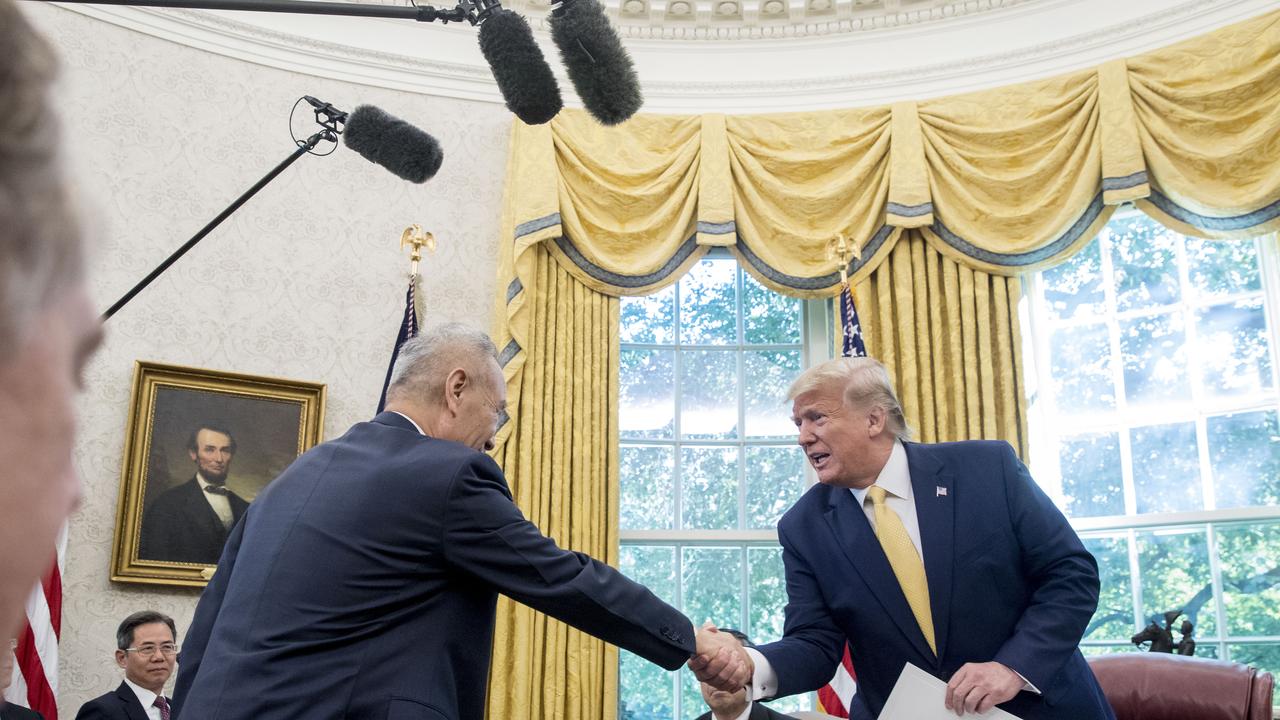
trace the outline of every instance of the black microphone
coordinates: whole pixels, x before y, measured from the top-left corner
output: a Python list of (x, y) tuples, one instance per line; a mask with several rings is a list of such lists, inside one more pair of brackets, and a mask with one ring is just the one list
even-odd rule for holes
[(442, 165), (443, 153), (435, 138), (416, 127), (373, 106), (361, 104), (346, 119), (343, 135), (346, 145), (368, 160), (384, 167), (397, 176), (415, 183), (422, 183), (434, 176)]
[(641, 106), (643, 101), (638, 79), (630, 57), (607, 19), (602, 4), (596, 0), (562, 0), (551, 14), (551, 32), (576, 91), (586, 108), (597, 120), (606, 125), (615, 125), (629, 119)]
[(481, 51), (491, 68), (495, 80), (509, 110), (528, 125), (541, 124), (550, 121), (563, 107), (559, 88), (552, 71), (536, 43), (530, 26), (522, 16), (510, 10), (498, 8), (491, 11), (480, 25), (478, 36)]

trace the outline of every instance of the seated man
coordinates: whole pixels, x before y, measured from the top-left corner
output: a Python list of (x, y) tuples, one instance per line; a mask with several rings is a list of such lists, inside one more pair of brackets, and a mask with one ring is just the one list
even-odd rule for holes
[(12, 649), (15, 643), (11, 641), (8, 648), (0, 655), (0, 720), (45, 720), (40, 713), (22, 706), (6, 702), (3, 697), (4, 692), (8, 689), (12, 681), (14, 666), (14, 654)]
[(141, 611), (128, 616), (120, 625), (117, 632), (116, 662), (125, 672), (125, 679), (117, 689), (85, 703), (76, 716), (76, 720), (132, 720), (144, 716), (152, 720), (170, 720), (169, 700), (162, 695), (163, 687), (173, 673), (177, 652), (175, 623), (169, 616), (153, 611)]

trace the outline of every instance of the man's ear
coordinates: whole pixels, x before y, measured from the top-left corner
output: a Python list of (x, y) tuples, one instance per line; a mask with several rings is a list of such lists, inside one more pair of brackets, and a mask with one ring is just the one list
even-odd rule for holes
[(190, 457), (193, 462), (197, 461), (198, 456), (197, 451), (191, 450), (189, 448), (188, 452)]
[(124, 650), (117, 649), (115, 652), (115, 658), (118, 666), (122, 668), (126, 667), (126, 663), (125, 661), (127, 654)]
[(887, 415), (886, 409), (881, 406), (874, 406), (867, 412), (868, 434), (871, 438), (877, 437), (886, 429)]
[(465, 370), (461, 368), (455, 368), (448, 376), (445, 383), (445, 399), (444, 397), (445, 406), (452, 411), (457, 412), (460, 405), (462, 392), (468, 388), (470, 380)]

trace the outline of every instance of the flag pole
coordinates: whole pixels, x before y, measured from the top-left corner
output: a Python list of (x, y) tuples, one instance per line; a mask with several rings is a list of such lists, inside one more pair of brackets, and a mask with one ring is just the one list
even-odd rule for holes
[(419, 329), (416, 296), (416, 288), (419, 277), (419, 267), (424, 247), (428, 253), (435, 253), (436, 241), (432, 233), (424, 231), (420, 225), (412, 224), (404, 230), (400, 238), (400, 250), (410, 246), (410, 271), (408, 277), (408, 287), (405, 293), (405, 307), (392, 352), (378, 405), (378, 413), (382, 412), (385, 406), (387, 392), (401, 347), (407, 341), (417, 336)]

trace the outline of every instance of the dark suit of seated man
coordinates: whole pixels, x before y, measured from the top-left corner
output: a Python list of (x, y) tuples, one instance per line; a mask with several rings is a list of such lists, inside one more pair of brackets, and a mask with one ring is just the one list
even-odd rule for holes
[(402, 346), (391, 376), (385, 412), (306, 452), (259, 494), (231, 536), (189, 628), (175, 691), (175, 711), (194, 720), (247, 720), (265, 718), (435, 720), (480, 720), (483, 713), (498, 592), (674, 671), (696, 654), (711, 658), (699, 677), (739, 688), (750, 678), (730, 636), (706, 631), (695, 634), (688, 618), (609, 566), (586, 555), (561, 549), (520, 513), (500, 468), (488, 455), (506, 405), (506, 385), (494, 345), (485, 334), (459, 325), (445, 325), (426, 332)]
[(6, 702), (3, 698), (3, 693), (11, 684), (14, 666), (14, 655), (11, 649), (6, 648), (0, 655), (0, 720), (45, 720), (40, 713), (22, 706)]
[(115, 691), (107, 693), (84, 704), (76, 715), (76, 720), (170, 720), (169, 700), (162, 695), (163, 687), (173, 672), (177, 654), (175, 625), (172, 619), (165, 615), (154, 611), (141, 611), (128, 616), (121, 624), (117, 632), (117, 649), (115, 655), (117, 663), (125, 672), (125, 679)]
[(139, 559), (212, 564), (218, 561), (230, 530), (248, 508), (249, 503), (225, 486), (236, 448), (236, 442), (230, 430), (216, 423), (199, 425), (188, 438), (188, 453), (195, 467), (195, 474), (189, 481), (165, 491), (146, 509), (141, 527), (139, 553)]

